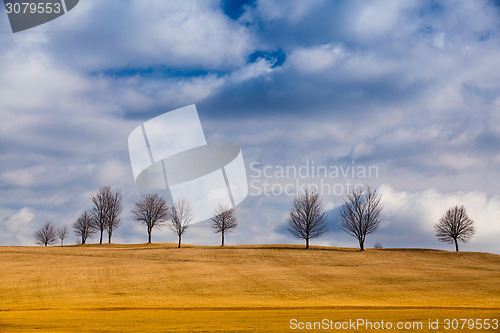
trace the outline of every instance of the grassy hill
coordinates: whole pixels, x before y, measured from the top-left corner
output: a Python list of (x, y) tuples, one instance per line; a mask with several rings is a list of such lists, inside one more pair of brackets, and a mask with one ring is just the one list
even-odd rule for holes
[(112, 244), (56, 247), (0, 247), (0, 332), (9, 331), (85, 332), (160, 331), (240, 332), (289, 331), (291, 318), (301, 321), (366, 319), (400, 321), (404, 320), (423, 321), (425, 329), (429, 319), (462, 318), (500, 318), (500, 256), (486, 253), (454, 252), (418, 249), (389, 249), (371, 250), (361, 253), (355, 249), (320, 247), (305, 250), (301, 247), (281, 245), (218, 247), (187, 246), (178, 250), (174, 244), (132, 245), (116, 245)]

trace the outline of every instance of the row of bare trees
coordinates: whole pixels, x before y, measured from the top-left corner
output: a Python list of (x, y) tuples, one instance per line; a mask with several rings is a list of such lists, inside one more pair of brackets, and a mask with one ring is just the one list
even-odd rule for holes
[(142, 200), (136, 203), (132, 213), (135, 221), (145, 224), (147, 228), (148, 238), (148, 243), (151, 243), (151, 238), (152, 230), (155, 228), (159, 229), (166, 224), (168, 224), (169, 228), (177, 234), (178, 238), (178, 246), (180, 249), (182, 236), (188, 228), (192, 218), (192, 209), (190, 203), (186, 200), (183, 199), (175, 202), (170, 209), (165, 199), (156, 194), (146, 194)]
[[(147, 227), (148, 243), (151, 243), (153, 229), (160, 229), (166, 225), (178, 235), (178, 247), (181, 247), (182, 236), (188, 228), (192, 220), (192, 208), (189, 201), (182, 199), (174, 202), (170, 208), (165, 199), (157, 194), (146, 194), (140, 201), (135, 203), (135, 207), (131, 211), (135, 221), (143, 224)], [(108, 242), (111, 243), (112, 233), (120, 226), (121, 220), (119, 216), (122, 210), (122, 194), (118, 191), (114, 191), (107, 186), (99, 189), (97, 193), (91, 199), (93, 206), (90, 210), (83, 212), (72, 225), (74, 233), (77, 235), (79, 244), (85, 244), (89, 238), (99, 232), (100, 236), (99, 245), (103, 242), (104, 230), (108, 235)], [(211, 226), (216, 233), (221, 233), (222, 239), (221, 245), (224, 246), (224, 240), (225, 234), (238, 226), (235, 209), (219, 205), (216, 209), (211, 220)], [(61, 239), (61, 246), (69, 234), (69, 229), (66, 225), (56, 229), (51, 222), (46, 222), (34, 235), (36, 243), (42, 245), (52, 245), (56, 243), (57, 238)]]
[(91, 210), (93, 226), (94, 229), (100, 232), (100, 244), (102, 244), (104, 230), (106, 230), (108, 234), (108, 243), (111, 243), (112, 234), (120, 225), (121, 221), (119, 217), (122, 209), (122, 194), (118, 191), (113, 191), (108, 185), (99, 189), (97, 194), (92, 197), (91, 199), (94, 205)]
[[(373, 233), (377, 228), (381, 221), (380, 195), (369, 187), (363, 187), (354, 190), (352, 193), (348, 195), (340, 212), (341, 217), (340, 222), (341, 227), (350, 235), (357, 238), (361, 251), (364, 251), (364, 244), (367, 235)], [(307, 250), (309, 246), (310, 239), (319, 237), (328, 231), (328, 226), (326, 220), (326, 215), (318, 191), (310, 191), (306, 189), (303, 194), (295, 197), (287, 219), (289, 232), (297, 238), (305, 240)]]
[[(340, 225), (345, 232), (358, 240), (360, 251), (364, 251), (366, 236), (374, 232), (381, 223), (381, 214), (382, 208), (380, 204), (381, 196), (374, 190), (367, 186), (355, 189), (349, 194), (340, 210)], [(289, 232), (297, 238), (305, 240), (308, 250), (310, 239), (319, 237), (328, 231), (327, 219), (318, 191), (310, 191), (306, 189), (304, 193), (295, 197), (287, 219)], [(466, 242), (474, 236), (475, 232), (473, 221), (467, 214), (464, 206), (456, 206), (449, 209), (434, 227), (439, 241), (455, 244), (455, 249), (459, 252), (458, 241)], [(377, 248), (381, 248), (382, 244), (377, 244)]]
[(70, 233), (68, 226), (65, 225), (57, 228), (50, 222), (46, 222), (39, 230), (35, 232), (34, 236), (36, 244), (44, 246), (52, 245), (56, 243), (58, 238), (59, 238), (61, 242), (61, 246), (63, 245), (65, 238), (66, 240)]
[[(381, 196), (367, 185), (356, 189), (346, 197), (340, 211), (340, 226), (351, 236), (357, 239), (360, 250), (364, 252), (366, 237), (376, 230), (381, 222), (381, 214), (382, 208), (380, 204)], [(181, 247), (182, 236), (188, 228), (192, 220), (192, 206), (187, 200), (180, 200), (173, 203), (171, 208), (162, 197), (157, 194), (147, 194), (137, 203), (132, 211), (133, 219), (147, 226), (148, 243), (151, 243), (151, 237), (153, 229), (160, 229), (166, 225), (178, 236), (178, 247)], [(110, 244), (113, 232), (119, 226), (121, 221), (119, 216), (122, 210), (122, 194), (118, 191), (114, 191), (107, 186), (99, 189), (96, 195), (91, 198), (93, 206), (89, 211), (84, 211), (73, 224), (73, 229), (81, 244), (85, 244), (88, 238), (95, 234), (100, 232), (100, 240), (98, 244), (102, 244), (104, 231), (108, 232), (108, 240)], [(328, 231), (327, 218), (318, 191), (305, 190), (303, 194), (295, 197), (287, 219), (289, 232), (295, 237), (305, 240), (307, 250), (311, 239), (319, 237)], [(455, 206), (447, 211), (435, 226), (436, 234), (439, 241), (453, 243), (458, 252), (458, 241), (466, 242), (472, 238), (475, 233), (474, 222), (467, 214), (464, 206)], [(214, 216), (211, 220), (211, 226), (216, 233), (221, 233), (221, 246), (224, 246), (225, 234), (238, 226), (235, 209), (219, 205), (214, 212)], [(36, 243), (45, 246), (55, 244), (58, 237), (62, 243), (69, 235), (69, 228), (65, 226), (57, 228), (47, 221), (34, 235)]]
[[(118, 191), (113, 191), (108, 185), (99, 189), (97, 193), (91, 199), (93, 206), (89, 211), (85, 211), (73, 224), (73, 230), (78, 237), (81, 244), (85, 244), (88, 238), (98, 232), (100, 232), (100, 244), (102, 244), (104, 231), (106, 230), (108, 234), (108, 240), (111, 244), (111, 238), (114, 230), (118, 228), (121, 221), (119, 217), (122, 209), (122, 194)], [(51, 222), (46, 222), (39, 230), (35, 232), (34, 236), (36, 244), (45, 245), (53, 245), (56, 241), (58, 237), (61, 241), (61, 245), (63, 245), (63, 241), (69, 236), (70, 232), (69, 228), (65, 225), (57, 229), (53, 226)]]
[(122, 200), (123, 198), (120, 192), (112, 190), (108, 185), (99, 189), (95, 195), (90, 198), (93, 204), (92, 208), (83, 212), (72, 225), (75, 234), (79, 237), (79, 241), (81, 244), (85, 244), (88, 238), (97, 233), (101, 234), (100, 235), (99, 245), (103, 242), (104, 231), (106, 231), (108, 235), (108, 242), (111, 243), (113, 233), (121, 224), (120, 214), (122, 210)]
[[(181, 247), (182, 236), (188, 228), (192, 219), (192, 210), (191, 205), (188, 200), (182, 199), (177, 201), (169, 208), (165, 200), (157, 194), (146, 194), (142, 200), (136, 203), (132, 213), (135, 221), (142, 223), (147, 226), (148, 239), (148, 243), (151, 243), (151, 235), (154, 228), (159, 229), (166, 224), (171, 230), (177, 234), (178, 238), (178, 247)], [(238, 224), (234, 208), (228, 208), (220, 204), (215, 211), (211, 220), (211, 226), (216, 233), (221, 233), (222, 237), (221, 246), (224, 246), (224, 240), (225, 234), (238, 226)]]

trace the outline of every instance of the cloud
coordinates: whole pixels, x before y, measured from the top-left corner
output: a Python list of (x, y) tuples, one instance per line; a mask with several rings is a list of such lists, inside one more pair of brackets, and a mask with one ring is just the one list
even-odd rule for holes
[(246, 66), (232, 73), (229, 77), (230, 82), (236, 84), (255, 78), (265, 75), (273, 71), (274, 63), (269, 61), (265, 59), (258, 59), (257, 61)]
[(384, 38), (388, 35), (405, 33), (408, 28), (414, 28), (410, 26), (414, 21), (406, 20), (410, 11), (417, 3), (413, 1), (376, 1), (362, 2), (362, 6), (356, 7), (356, 13), (352, 22), (352, 29), (356, 36), (362, 40), (374, 42), (380, 38)]
[(314, 8), (319, 6), (325, 1), (321, 0), (305, 1), (295, 0), (291, 0), (284, 3), (280, 1), (276, 0), (258, 0), (257, 3), (257, 11), (260, 16), (268, 20), (285, 19), (295, 23), (303, 18)]
[(310, 48), (305, 48), (294, 50), (290, 57), (291, 61), (299, 71), (307, 73), (316, 73), (325, 70), (334, 64), (336, 60), (343, 56), (343, 49), (339, 46), (335, 46), (328, 44), (323, 45)]
[(3, 230), (2, 235), (0, 239), (2, 241), (2, 245), (28, 245), (33, 244), (29, 232), (34, 232), (34, 225), (32, 222), (35, 216), (35, 212), (31, 209), (27, 207), (24, 207), (19, 210), (11, 213), (6, 219), (0, 221)]
[[(75, 67), (91, 70), (137, 66), (163, 65), (175, 67), (202, 67), (212, 69), (233, 68), (244, 63), (251, 46), (251, 36), (244, 27), (239, 25), (224, 14), (217, 0), (188, 2), (140, 0), (129, 1), (125, 4), (120, 0), (100, 1), (93, 0), (80, 5), (77, 11), (72, 11), (67, 19), (54, 21), (53, 28), (61, 32), (57, 37), (49, 40), (44, 46), (47, 51), (66, 58), (66, 62)], [(75, 60), (70, 56), (74, 52), (79, 55)], [(75, 39), (80, 42), (74, 44)]]
[[(5, 88), (0, 92), (0, 98), (2, 101), (3, 110), (16, 109), (52, 109), (60, 107), (62, 103), (65, 107), (72, 107), (71, 99), (76, 94), (91, 89), (91, 82), (86, 78), (73, 71), (61, 68), (49, 57), (43, 54), (35, 53), (37, 54), (26, 53), (26, 49), (18, 47), (10, 51), (0, 54), (1, 62), (9, 65), (0, 67), (0, 85)], [(53, 95), (56, 91), (60, 93), (57, 99), (53, 98)], [(74, 106), (70, 109), (75, 110)]]

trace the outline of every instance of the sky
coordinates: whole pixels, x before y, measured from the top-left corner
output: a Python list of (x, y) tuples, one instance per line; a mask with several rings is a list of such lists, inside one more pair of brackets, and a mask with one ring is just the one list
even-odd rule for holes
[[(131, 131), (147, 120), (180, 107), (195, 104), (207, 139), (239, 144), (245, 161), (250, 193), (236, 209), (240, 227), (226, 237), (226, 244), (304, 243), (287, 232), (286, 218), (294, 196), (304, 186), (318, 186), (328, 219), (329, 233), (310, 242), (314, 245), (357, 247), (357, 242), (338, 226), (338, 211), (351, 185), (362, 184), (377, 188), (383, 209), (381, 226), (365, 241), (368, 248), (379, 242), (386, 248), (403, 247), (453, 250), (453, 245), (441, 243), (435, 238), (433, 226), (448, 209), (463, 204), (476, 225), (476, 235), (470, 242), (460, 245), (461, 250), (500, 253), (500, 44), (500, 3), (496, 1), (332, 1), (270, 0), (238, 1), (82, 0), (72, 11), (42, 26), (13, 34), (5, 11), (0, 10), (0, 245), (35, 245), (32, 233), (48, 220), (57, 226), (71, 225), (84, 210), (91, 208), (91, 198), (101, 186), (111, 186), (124, 194), (122, 225), (113, 234), (113, 243), (146, 243), (147, 228), (133, 220), (130, 211), (143, 194), (152, 193), (135, 185), (126, 142)], [(219, 245), (220, 240), (205, 221), (189, 227), (182, 241), (193, 244)], [(153, 231), (153, 242), (176, 242), (176, 234), (165, 228)], [(76, 244), (75, 234), (66, 242)], [(168, 191), (159, 192), (170, 201)]]

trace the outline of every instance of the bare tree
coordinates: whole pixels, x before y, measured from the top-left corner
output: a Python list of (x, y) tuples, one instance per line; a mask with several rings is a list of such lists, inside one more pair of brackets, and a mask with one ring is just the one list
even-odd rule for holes
[(224, 237), (226, 232), (230, 232), (233, 229), (237, 228), (238, 224), (237, 219), (235, 213), (235, 208), (229, 208), (219, 204), (217, 208), (215, 209), (214, 213), (214, 217), (211, 218), (211, 226), (214, 230), (215, 233), (221, 233), (222, 239), (221, 246), (224, 246), (224, 242), (225, 238)]
[(98, 230), (94, 228), (94, 216), (86, 211), (85, 210), (79, 218), (75, 221), (73, 225), (74, 233), (81, 238), (80, 244), (85, 244), (88, 238), (95, 234)]
[(95, 230), (100, 232), (100, 239), (99, 244), (102, 244), (103, 238), (103, 233), (107, 226), (107, 206), (106, 193), (111, 191), (109, 187), (104, 187), (99, 189), (97, 194), (91, 198), (94, 205), (91, 211), (93, 217), (92, 221), (92, 225)]
[(61, 246), (63, 246), (63, 241), (68, 237), (70, 232), (68, 226), (65, 225), (60, 227), (57, 230), (57, 236), (61, 241)]
[(472, 238), (475, 234), (474, 222), (469, 217), (464, 206), (459, 206), (457, 205), (446, 212), (437, 224), (433, 225), (436, 231), (436, 236), (440, 242), (454, 243), (456, 251), (459, 252), (458, 241), (466, 242)]
[(303, 195), (298, 195), (294, 198), (292, 210), (291, 208), (287, 221), (288, 223), (288, 231), (298, 238), (306, 240), (306, 249), (309, 249), (309, 241), (310, 239), (319, 237), (327, 232), (326, 215), (324, 212), (321, 200), (318, 191), (310, 191), (306, 189)]
[(159, 229), (168, 221), (169, 213), (169, 208), (166, 202), (163, 198), (156, 194), (152, 195), (148, 194), (143, 197), (141, 201), (135, 203), (136, 207), (132, 211), (133, 216), (135, 221), (146, 224), (147, 228), (148, 236), (148, 243), (151, 244), (151, 237), (152, 231), (155, 227)]
[(374, 248), (377, 249), (383, 249), (383, 247), (382, 243), (378, 242), (376, 244), (375, 242)]
[(91, 198), (94, 205), (92, 209), (92, 213), (94, 217), (94, 228), (100, 231), (100, 244), (102, 244), (104, 230), (107, 230), (108, 234), (108, 241), (110, 244), (113, 231), (120, 225), (120, 220), (119, 215), (121, 212), (121, 206), (122, 196), (119, 191), (113, 192), (109, 186), (106, 186), (99, 189), (97, 194)]
[(178, 248), (182, 247), (181, 246), (181, 239), (182, 235), (188, 227), (192, 219), (192, 209), (190, 203), (185, 199), (180, 199), (173, 204), (171, 209), (170, 216), (170, 222), (169, 226), (171, 230), (175, 232), (178, 236)]
[(119, 216), (123, 207), (121, 205), (122, 197), (121, 192), (117, 191), (115, 192), (110, 192), (108, 196), (107, 205), (107, 225), (108, 239), (108, 243), (111, 243), (112, 234), (114, 230), (118, 228), (121, 222)]
[(381, 221), (380, 213), (382, 209), (380, 206), (380, 202), (381, 196), (377, 194), (377, 191), (367, 186), (358, 189), (354, 189), (352, 193), (348, 195), (340, 212), (341, 216), (340, 223), (343, 229), (350, 235), (358, 239), (360, 251), (364, 251), (364, 243), (367, 235), (373, 233), (377, 228)]
[(34, 236), (36, 244), (47, 246), (48, 245), (52, 245), (56, 243), (57, 239), (57, 231), (55, 227), (53, 226), (51, 222), (46, 222), (39, 230), (34, 233)]

